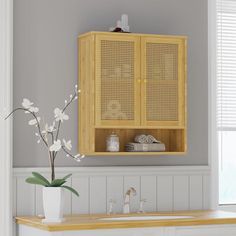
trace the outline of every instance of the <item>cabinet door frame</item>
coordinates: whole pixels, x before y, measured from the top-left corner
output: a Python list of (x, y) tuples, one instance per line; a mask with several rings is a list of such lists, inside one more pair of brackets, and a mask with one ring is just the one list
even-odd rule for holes
[[(184, 128), (186, 120), (186, 40), (183, 36), (183, 38), (168, 37), (170, 38), (164, 37), (147, 37), (143, 36), (145, 37), (141, 37), (141, 98), (142, 96), (141, 105), (141, 125), (145, 126), (168, 127)], [(155, 43), (162, 44), (160, 43), (177, 44), (178, 46), (178, 121), (147, 121), (146, 116), (147, 116), (146, 111), (146, 84), (149, 82), (146, 78), (147, 67), (146, 64), (146, 47), (147, 43)]]
[[(140, 109), (141, 95), (140, 64), (140, 37), (132, 35), (118, 34), (114, 33), (114, 35), (101, 34), (101, 35), (97, 34), (95, 38), (95, 66), (96, 64), (95, 73), (95, 82), (94, 80), (95, 88), (95, 126), (98, 127), (121, 126), (139, 126), (141, 122), (140, 119), (141, 112)], [(102, 120), (101, 113), (101, 56), (101, 40), (112, 41), (127, 41), (134, 42), (134, 99), (134, 120)]]

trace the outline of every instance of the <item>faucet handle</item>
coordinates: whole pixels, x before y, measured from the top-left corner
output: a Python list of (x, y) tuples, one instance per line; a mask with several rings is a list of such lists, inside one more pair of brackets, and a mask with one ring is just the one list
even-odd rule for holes
[(109, 207), (107, 215), (108, 214), (109, 215), (114, 214), (114, 205), (116, 202), (116, 200), (114, 199), (110, 199), (109, 202)]
[(140, 201), (140, 205), (138, 213), (145, 213), (144, 208), (144, 203), (148, 201), (144, 198), (143, 197)]

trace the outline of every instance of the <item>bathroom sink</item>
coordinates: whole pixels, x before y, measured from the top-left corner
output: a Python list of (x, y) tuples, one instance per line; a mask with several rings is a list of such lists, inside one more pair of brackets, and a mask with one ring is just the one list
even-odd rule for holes
[(186, 219), (195, 218), (191, 216), (172, 216), (165, 215), (167, 216), (132, 216), (116, 217), (102, 218), (98, 220), (109, 221), (135, 221), (152, 220), (167, 220), (182, 219)]

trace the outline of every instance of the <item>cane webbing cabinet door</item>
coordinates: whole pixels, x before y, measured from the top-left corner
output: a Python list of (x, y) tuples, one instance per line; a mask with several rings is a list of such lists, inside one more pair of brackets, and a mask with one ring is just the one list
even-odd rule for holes
[(110, 34), (112, 35), (96, 35), (95, 76), (96, 99), (95, 110), (96, 126), (108, 126), (115, 125), (120, 126), (125, 125), (134, 126), (140, 125), (140, 49), (140, 38), (135, 36)]
[[(79, 99), (79, 153), (89, 156), (104, 156), (109, 155), (116, 156), (120, 156), (175, 155), (181, 155), (186, 153), (186, 49), (186, 37), (182, 36), (172, 36), (106, 32), (89, 32), (79, 36), (78, 45), (79, 58), (78, 62), (79, 72), (79, 84), (81, 91)], [(129, 152), (125, 149), (126, 144), (134, 142), (135, 137), (141, 134), (152, 135), (158, 140), (165, 144), (165, 151), (157, 152)], [(120, 149), (119, 152), (106, 152), (106, 139), (113, 131), (119, 138)]]
[(143, 96), (142, 105), (142, 125), (153, 126), (183, 127), (185, 123), (185, 63), (185, 40), (176, 38), (143, 37), (141, 41), (141, 48), (142, 84), (142, 98)]

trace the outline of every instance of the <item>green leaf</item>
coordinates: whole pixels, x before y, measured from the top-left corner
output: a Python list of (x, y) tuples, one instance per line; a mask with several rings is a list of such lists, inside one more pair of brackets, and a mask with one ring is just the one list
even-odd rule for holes
[(61, 187), (66, 189), (70, 191), (76, 195), (78, 197), (79, 197), (79, 193), (74, 189), (68, 186), (61, 186)]
[(32, 172), (32, 174), (35, 178), (39, 179), (45, 183), (45, 185), (50, 186), (50, 182), (43, 176), (39, 173), (37, 172)]
[(63, 178), (65, 180), (72, 176), (72, 174), (69, 174), (67, 175)]
[(65, 183), (66, 183), (66, 180), (62, 179), (56, 179), (52, 181), (50, 185), (52, 187), (59, 187)]
[(28, 177), (25, 181), (30, 184), (32, 184), (41, 185), (46, 187), (45, 183), (41, 180), (37, 178), (33, 177)]

